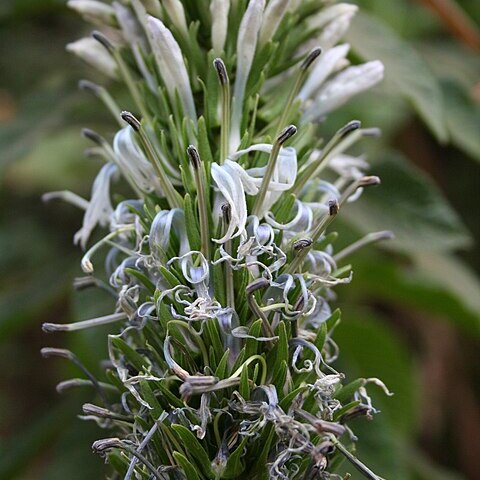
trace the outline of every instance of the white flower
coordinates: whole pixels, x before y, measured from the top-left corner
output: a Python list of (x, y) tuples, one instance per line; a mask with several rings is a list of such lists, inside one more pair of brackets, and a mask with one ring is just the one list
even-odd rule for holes
[(135, 141), (133, 128), (127, 126), (115, 135), (113, 146), (116, 156), (118, 164), (123, 174), (133, 182), (142, 192), (147, 193), (155, 192), (160, 194), (161, 190), (158, 178), (152, 165), (147, 159), (142, 151)]
[(270, 0), (265, 10), (262, 27), (260, 33), (259, 41), (261, 45), (263, 45), (272, 39), (291, 3), (291, 0)]
[(71, 52), (103, 73), (112, 78), (117, 79), (117, 65), (114, 59), (100, 43), (93, 38), (89, 37), (86, 37), (70, 43), (66, 46), (67, 51)]
[(349, 67), (338, 74), (324, 85), (319, 91), (317, 96), (313, 103), (305, 112), (303, 118), (306, 122), (320, 119), (326, 114), (346, 103), (350, 98), (370, 88), (382, 80), (384, 75), (384, 65), (379, 61), (373, 61), (361, 65)]
[[(297, 158), (295, 149), (290, 146), (285, 148), (281, 148), (270, 183), (267, 189), (267, 193), (264, 201), (262, 205), (262, 209), (259, 213), (260, 217), (264, 215), (282, 195), (282, 193), (291, 189), (295, 182), (297, 174)], [(267, 167), (263, 167), (248, 169), (242, 177), (245, 186), (256, 194), (262, 183)], [(236, 160), (242, 156), (253, 151), (258, 151), (266, 153), (271, 153), (273, 146), (270, 144), (257, 144), (230, 156), (231, 160)]]
[(173, 230), (180, 242), (179, 256), (185, 255), (190, 249), (186, 231), (184, 210), (176, 208), (171, 210), (162, 210), (156, 215), (152, 223), (149, 236), (149, 242), (150, 250), (155, 257), (159, 258), (163, 258), (166, 254), (170, 241), (171, 231)]
[(333, 72), (337, 70), (339, 65), (343, 66), (343, 63), (348, 53), (350, 46), (347, 44), (342, 44), (327, 50), (328, 51), (322, 53), (315, 63), (314, 67), (308, 77), (299, 93), (298, 98), (304, 102), (314, 94), (322, 85), (325, 81)]
[[(262, 184), (266, 167), (254, 168), (246, 170), (237, 163), (233, 161), (250, 152), (255, 151), (270, 153), (273, 148), (271, 144), (258, 144), (235, 153), (220, 166), (216, 163), (212, 164), (212, 177), (216, 184), (221, 196), (216, 198), (217, 211), (222, 203), (228, 203), (231, 210), (231, 221), (225, 234), (222, 238), (213, 241), (223, 243), (239, 235), (244, 237), (248, 215), (246, 203), (245, 194), (257, 195)], [(283, 192), (290, 190), (295, 181), (297, 173), (297, 160), (295, 148), (287, 147), (281, 148), (278, 158), (259, 216), (262, 217), (280, 197)]]
[(265, 0), (250, 0), (248, 7), (242, 19), (239, 30), (237, 42), (237, 68), (234, 92), (231, 127), (230, 148), (230, 152), (234, 152), (240, 144), (241, 138), (241, 132), (240, 132), (245, 92), (246, 87), (256, 49), (259, 31), (262, 25), (262, 21), (265, 4)]
[(183, 35), (188, 36), (188, 29), (185, 14), (184, 8), (180, 0), (163, 0), (162, 5), (172, 23)]
[(188, 74), (180, 47), (171, 33), (160, 20), (151, 16), (147, 16), (147, 26), (153, 51), (158, 67), (160, 75), (163, 79), (172, 102), (175, 102), (175, 92), (177, 92), (181, 100), (185, 113), (196, 123), (196, 111), (193, 97)]
[(94, 23), (99, 23), (112, 24), (115, 17), (115, 12), (111, 5), (95, 0), (68, 0), (67, 6), (81, 14), (85, 19)]
[(81, 245), (84, 249), (93, 230), (97, 224), (104, 226), (108, 225), (113, 214), (113, 210), (110, 198), (110, 184), (113, 177), (117, 172), (117, 166), (111, 163), (107, 163), (102, 168), (94, 181), (90, 200), (84, 216), (82, 227), (74, 236), (74, 242)]
[(247, 210), (244, 187), (242, 183), (240, 174), (246, 174), (242, 167), (227, 159), (224, 164), (220, 166), (216, 163), (213, 163), (211, 169), (211, 175), (217, 186), (221, 196), (216, 198), (216, 204), (219, 211), (222, 203), (227, 203), (230, 207), (230, 222), (224, 237), (213, 240), (218, 243), (224, 243), (231, 239), (240, 235), (244, 236), (246, 223), (248, 215)]
[(212, 46), (218, 54), (224, 50), (228, 27), (228, 18), (230, 7), (230, 0), (211, 0), (210, 8), (212, 23), (211, 38), (212, 36)]

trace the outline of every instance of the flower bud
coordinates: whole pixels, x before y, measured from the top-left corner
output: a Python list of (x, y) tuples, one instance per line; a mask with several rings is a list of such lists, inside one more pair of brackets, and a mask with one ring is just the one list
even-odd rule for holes
[(291, 0), (270, 0), (265, 10), (263, 22), (260, 34), (260, 44), (263, 45), (272, 39), (290, 5)]
[(68, 7), (74, 10), (84, 17), (88, 21), (98, 24), (115, 25), (115, 12), (112, 6), (102, 2), (94, 0), (70, 0), (66, 3)]
[(224, 50), (228, 26), (228, 17), (230, 6), (230, 0), (212, 0), (210, 7), (212, 22), (212, 28), (211, 33), (213, 50), (218, 53), (222, 52)]
[(66, 50), (73, 53), (106, 75), (114, 79), (117, 79), (117, 65), (115, 61), (107, 51), (98, 41), (93, 38), (87, 37), (68, 44)]
[(321, 88), (313, 104), (305, 113), (304, 119), (308, 121), (321, 118), (321, 117), (344, 104), (352, 97), (370, 88), (382, 80), (384, 75), (384, 65), (379, 61), (372, 61), (361, 65), (349, 67), (338, 74)]
[(188, 36), (188, 29), (185, 14), (184, 8), (180, 0), (163, 0), (162, 5), (172, 23), (183, 35)]
[(162, 77), (172, 102), (175, 103), (175, 92), (177, 91), (182, 103), (184, 109), (184, 113), (189, 116), (192, 120), (196, 121), (196, 111), (188, 74), (180, 47), (170, 31), (165, 26), (162, 21), (150, 15), (147, 19), (147, 26), (159, 72)]
[(237, 44), (237, 71), (234, 90), (234, 98), (232, 116), (232, 122), (230, 144), (230, 152), (236, 151), (240, 143), (241, 135), (240, 129), (243, 107), (246, 86), (251, 69), (257, 45), (258, 36), (262, 23), (263, 13), (265, 5), (265, 0), (251, 0), (241, 22), (238, 35)]

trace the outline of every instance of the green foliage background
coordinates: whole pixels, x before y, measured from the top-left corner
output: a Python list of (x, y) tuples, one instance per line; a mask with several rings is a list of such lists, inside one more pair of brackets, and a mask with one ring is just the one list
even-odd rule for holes
[[(411, 0), (359, 0), (363, 13), (357, 17), (347, 38), (359, 59), (382, 59), (387, 70), (386, 82), (330, 117), (326, 127), (334, 130), (352, 118), (361, 118), (364, 125), (381, 127), (384, 133), (380, 142), (370, 142), (368, 157), (384, 183), (346, 211), (340, 238), (346, 242), (372, 230), (392, 229), (397, 238), (383, 250), (371, 248), (352, 257), (355, 274), (354, 283), (338, 292), (344, 320), (335, 337), (342, 351), (340, 368), (350, 376), (379, 376), (396, 395), (391, 398), (375, 398), (383, 413), (368, 425), (357, 422), (362, 459), (389, 480), (477, 479), (480, 433), (478, 408), (478, 336), (480, 331), (479, 256), (474, 246), (480, 237), (478, 216), (480, 181), (480, 59), (477, 52), (463, 45), (422, 2)], [(78, 133), (84, 125), (109, 133), (109, 120), (95, 100), (76, 90), (76, 82), (92, 72), (66, 53), (63, 44), (82, 36), (82, 23), (67, 11), (62, 0), (2, 0), (0, 7), (0, 327), (0, 479), (80, 480), (103, 477), (102, 461), (90, 453), (90, 443), (99, 436), (96, 426), (74, 418), (89, 392), (56, 395), (55, 384), (68, 376), (70, 367), (61, 362), (40, 360), (39, 349), (52, 342), (75, 350), (93, 371), (105, 353), (106, 339), (97, 331), (45, 338), (39, 329), (43, 321), (66, 323), (111, 310), (99, 293), (73, 293), (70, 282), (79, 272), (80, 252), (69, 242), (81, 221), (79, 213), (67, 205), (42, 206), (39, 198), (42, 192), (68, 188), (87, 196), (96, 165), (81, 156), (87, 144)], [(480, 19), (478, 2), (465, 0), (459, 3), (477, 24)]]

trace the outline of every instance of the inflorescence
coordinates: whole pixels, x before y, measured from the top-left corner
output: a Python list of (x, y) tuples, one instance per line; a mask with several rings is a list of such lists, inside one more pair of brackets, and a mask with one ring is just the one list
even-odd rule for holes
[[(383, 79), (383, 65), (377, 61), (351, 66), (348, 59), (349, 45), (340, 42), (358, 7), (326, 0), (122, 0), (111, 4), (93, 0), (70, 0), (68, 4), (99, 29), (66, 47), (115, 82), (123, 84), (129, 95), (128, 105), (119, 105), (107, 88), (82, 79), (80, 87), (98, 98), (120, 126), (112, 141), (91, 130), (82, 132), (93, 144), (88, 156), (99, 156), (105, 162), (93, 184), (90, 200), (66, 191), (48, 193), (44, 199), (62, 198), (85, 211), (82, 227), (74, 239), (85, 251), (81, 264), (85, 276), (75, 281), (76, 288), (100, 287), (115, 297), (115, 312), (73, 324), (44, 324), (46, 332), (69, 331), (108, 325), (108, 358), (100, 381), (68, 350), (44, 348), (43, 355), (67, 358), (78, 366), (85, 377), (60, 382), (58, 391), (87, 386), (95, 388), (100, 405), (84, 404), (83, 414), (117, 436), (96, 441), (92, 448), (107, 458), (119, 479), (283, 479), (344, 478), (334, 472), (342, 459), (346, 459), (367, 478), (380, 479), (352, 454), (355, 437), (347, 421), (376, 413), (366, 388), (371, 382), (390, 393), (378, 379), (359, 379), (349, 383), (332, 365), (340, 352), (331, 335), (340, 320), (340, 312), (331, 310), (335, 286), (349, 283), (353, 276), (344, 258), (367, 244), (392, 237), (390, 231), (372, 234), (341, 250), (333, 249), (337, 234), (330, 230), (338, 215), (379, 179), (365, 174), (369, 167), (364, 158), (348, 155), (347, 150), (378, 131), (353, 120), (324, 143), (319, 126), (330, 112)], [(92, 244), (91, 235), (98, 226), (109, 232)], [(115, 183), (122, 187), (123, 196), (111, 194)]]

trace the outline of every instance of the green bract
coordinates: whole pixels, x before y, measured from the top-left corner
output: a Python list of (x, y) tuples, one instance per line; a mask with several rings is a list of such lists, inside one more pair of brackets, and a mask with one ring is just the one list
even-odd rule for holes
[[(67, 357), (81, 367), (87, 379), (62, 382), (61, 389), (90, 383), (97, 391), (100, 405), (84, 404), (84, 413), (116, 436), (95, 442), (93, 450), (106, 455), (118, 478), (157, 479), (291, 479), (342, 478), (334, 472), (345, 458), (367, 478), (379, 479), (351, 453), (355, 438), (347, 421), (375, 412), (365, 386), (371, 382), (388, 391), (378, 379), (360, 379), (344, 385), (344, 376), (332, 366), (339, 353), (331, 334), (340, 320), (340, 311), (330, 311), (334, 285), (350, 283), (351, 273), (343, 259), (365, 244), (391, 237), (389, 232), (375, 233), (336, 253), (330, 226), (343, 207), (358, 198), (365, 187), (380, 183), (377, 177), (365, 176), (366, 161), (346, 153), (351, 146), (378, 131), (363, 128), (358, 120), (348, 123), (330, 139), (321, 139), (319, 126), (328, 113), (383, 78), (383, 65), (377, 61), (351, 67), (347, 58), (349, 45), (338, 45), (357, 7), (329, 1), (259, 0), (191, 0), (102, 2), (76, 0), (68, 3), (101, 30), (69, 46), (70, 50), (125, 86), (131, 96), (130, 114), (104, 88), (84, 80), (80, 86), (96, 95), (122, 126), (111, 141), (88, 129), (83, 132), (95, 145), (91, 152), (105, 159), (88, 201), (70, 192), (52, 192), (46, 198), (62, 198), (85, 210), (84, 221), (74, 240), (87, 250), (81, 264), (86, 275), (77, 285), (104, 287), (116, 297), (115, 313), (70, 325), (45, 324), (45, 331), (68, 331), (109, 324), (109, 357), (103, 379), (96, 379), (70, 351), (44, 348), (44, 354)], [(109, 230), (102, 240), (89, 246), (90, 235), (98, 225)], [(103, 252), (108, 285), (96, 276)], [(113, 182), (120, 182), (127, 197), (112, 196)]]

